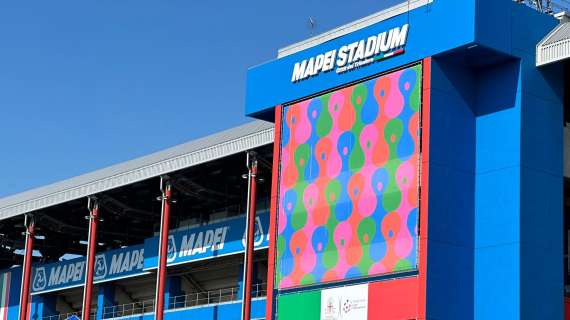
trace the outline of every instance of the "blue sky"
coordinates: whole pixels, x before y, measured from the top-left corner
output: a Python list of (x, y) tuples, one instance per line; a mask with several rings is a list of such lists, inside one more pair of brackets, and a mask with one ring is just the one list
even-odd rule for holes
[(317, 23), (315, 34), (383, 9), (401, 1), (397, 0), (368, 0), (208, 1), (145, 1), (115, 0), (94, 2), (75, 1), (0, 2), (0, 197), (54, 182), (134, 158), (249, 121), (243, 114), (246, 72), (248, 67), (273, 59), (278, 48), (309, 37), (308, 17), (313, 17)]

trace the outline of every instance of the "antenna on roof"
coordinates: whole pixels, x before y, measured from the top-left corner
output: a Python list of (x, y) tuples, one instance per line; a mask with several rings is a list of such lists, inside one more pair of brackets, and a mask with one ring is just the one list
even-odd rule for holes
[(310, 35), (312, 36), (314, 32), (314, 30), (316, 26), (316, 22), (314, 18), (313, 17), (309, 17), (308, 21), (308, 25), (310, 29)]

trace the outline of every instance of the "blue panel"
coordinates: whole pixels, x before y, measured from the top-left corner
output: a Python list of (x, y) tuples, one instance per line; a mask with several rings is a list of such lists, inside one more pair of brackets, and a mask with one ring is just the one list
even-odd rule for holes
[(521, 109), (520, 104), (520, 61), (513, 60), (478, 69), (477, 99), (475, 108), (478, 115), (476, 122), (476, 172), (475, 207), (475, 319), (497, 318), (504, 319), (516, 319), (520, 313), (520, 258), (518, 249), (520, 245), (520, 182)]
[[(474, 41), (475, 0), (436, 0), (431, 4), (381, 22), (376, 24), (324, 43), (320, 45), (274, 61), (251, 68), (248, 72), (246, 98), (246, 114), (253, 115), (271, 110), (274, 106), (304, 97), (372, 75), (419, 60), (425, 57), (450, 50), (465, 45)], [(357, 41), (362, 40), (393, 28), (400, 27), (406, 23), (410, 24), (407, 43), (404, 54), (351, 71), (338, 75), (334, 70), (300, 82), (292, 83), (291, 78), (295, 63)]]
[(102, 284), (98, 286), (97, 300), (96, 319), (98, 320), (103, 319), (103, 315), (105, 311), (105, 308), (111, 306), (115, 304), (115, 287), (111, 284)]
[(21, 281), (22, 271), (21, 267), (15, 267), (8, 270), (11, 274), (10, 279), (9, 305), (8, 312), (8, 320), (15, 320), (19, 319), (19, 313), (21, 285)]
[(476, 248), (483, 247), (503, 245), (518, 242), (520, 235), (519, 229), (520, 201), (520, 167), (516, 166), (509, 168), (478, 174), (476, 178), (476, 220), (475, 225), (476, 233), (475, 244)]
[(428, 284), (426, 301), (427, 313), (426, 319), (450, 320), (461, 319), (473, 319), (473, 306), (474, 296), (472, 275), (474, 266), (473, 262), (474, 258), (471, 248), (433, 240), (428, 240), (429, 253), (428, 256)]
[[(520, 274), (519, 270), (520, 264), (520, 247), (518, 243), (513, 244), (506, 244), (498, 247), (492, 246), (480, 248), (475, 251), (475, 276), (474, 280), (475, 292), (475, 297), (474, 302), (475, 308), (474, 319), (521, 319), (521, 305), (519, 300), (520, 290)], [(553, 301), (542, 306), (552, 306)], [(548, 319), (539, 317), (534, 319)]]
[(32, 300), (30, 312), (30, 319), (41, 319), (44, 317), (56, 314), (56, 296), (44, 295), (37, 295), (32, 297)]
[[(236, 303), (228, 303), (217, 305), (174, 310), (165, 312), (164, 317), (165, 320), (184, 320), (189, 319), (212, 320), (241, 320), (241, 302)], [(265, 299), (256, 299), (252, 301), (251, 319), (260, 319), (265, 318)], [(154, 314), (146, 314), (129, 317), (123, 317), (120, 319), (131, 320), (154, 320)]]
[(179, 276), (168, 276), (167, 279), (165, 289), (165, 298), (166, 304), (165, 308), (168, 309), (176, 308), (175, 301), (170, 297), (174, 297), (179, 296), (183, 294), (181, 286), (181, 277)]
[(562, 177), (553, 175), (540, 170), (522, 167), (521, 196), (523, 200), (521, 210), (521, 290), (521, 302), (525, 316), (529, 319), (563, 319), (562, 296), (564, 289), (563, 235), (561, 228), (563, 226), (562, 203), (563, 194)]
[[(167, 261), (169, 265), (173, 265), (232, 254), (243, 252), (244, 248), (244, 234), (246, 221), (244, 217), (240, 217), (212, 224), (169, 234), (168, 254)], [(256, 249), (266, 248), (268, 245), (268, 238), (269, 216), (268, 212), (264, 212), (257, 214), (256, 229), (254, 243)], [(145, 251), (144, 266), (145, 270), (157, 267), (158, 245), (159, 241), (158, 237), (145, 239)]]
[(432, 82), (430, 116), (430, 151), (429, 174), (428, 244), (426, 313), (428, 318), (439, 319), (471, 319), (473, 314), (473, 285), (474, 193), (475, 141), (475, 115), (471, 108), (474, 98), (475, 79), (469, 69), (461, 65), (440, 59), (432, 59)]
[[(66, 288), (80, 286), (84, 285), (85, 273), (85, 257), (44, 265), (34, 266), (32, 273), (32, 293), (34, 294)], [(140, 274), (143, 274), (144, 250), (143, 245), (137, 245), (126, 248), (108, 251), (97, 255), (95, 261), (95, 265), (94, 282), (97, 283)]]
[(523, 103), (522, 132), (521, 160), (524, 167), (532, 168), (559, 176), (562, 171), (563, 163), (562, 146), (564, 145), (563, 136), (563, 126), (561, 125), (563, 114), (562, 102), (552, 98), (548, 99), (539, 97), (533, 94), (523, 93), (522, 98)]

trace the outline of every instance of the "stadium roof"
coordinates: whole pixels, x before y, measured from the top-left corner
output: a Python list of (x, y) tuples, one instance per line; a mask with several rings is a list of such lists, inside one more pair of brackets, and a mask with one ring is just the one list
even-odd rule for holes
[(423, 6), (429, 6), (434, 0), (411, 0), (407, 1), (401, 0), (399, 4), (390, 7), (378, 12), (323, 33), (302, 41), (293, 44), (278, 50), (278, 58), (281, 58), (337, 38), (350, 33), (367, 27), (374, 24), (388, 19), (395, 16), (409, 12), (409, 11)]
[(555, 17), (560, 20), (560, 24), (556, 27), (538, 43), (536, 50), (536, 65), (540, 66), (564, 60), (570, 58), (570, 18), (566, 12), (556, 13)]
[(111, 166), (82, 175), (0, 199), (0, 219), (5, 219), (22, 214), (34, 211), (120, 187), (194, 166), (258, 147), (272, 143), (274, 138), (273, 122), (255, 121), (176, 146), (145, 156)]

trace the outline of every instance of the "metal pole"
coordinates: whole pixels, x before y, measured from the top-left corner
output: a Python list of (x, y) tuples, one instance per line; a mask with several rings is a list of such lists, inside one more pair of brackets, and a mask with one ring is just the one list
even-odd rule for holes
[(162, 177), (161, 178), (161, 188), (162, 194), (161, 199), (162, 203), (161, 222), (159, 239), (159, 254), (158, 259), (159, 261), (157, 273), (157, 279), (155, 301), (155, 320), (162, 320), (164, 315), (164, 296), (166, 276), (167, 270), (166, 266), (168, 250), (168, 237), (170, 213), (171, 189), (171, 185), (169, 181)]
[(97, 228), (99, 220), (99, 206), (96, 199), (88, 198), (88, 209), (90, 213), (88, 217), (85, 217), (89, 220), (88, 241), (86, 264), (86, 275), (85, 277), (81, 319), (89, 320), (90, 316), (93, 285), (95, 259), (96, 255), (97, 239)]
[(257, 165), (257, 161), (253, 152), (248, 152), (247, 155), (248, 179), (248, 196), (247, 203), (246, 226), (246, 246), (244, 254), (243, 294), (242, 301), (242, 320), (250, 320), (251, 310), (251, 300), (252, 278), (254, 246), (255, 224), (256, 219), (255, 215), (256, 211), (256, 185)]
[(28, 320), (28, 306), (30, 294), (30, 283), (31, 273), (32, 255), (34, 242), (35, 230), (35, 224), (33, 216), (26, 214), (24, 223), (26, 228), (25, 235), (25, 250), (22, 271), (23, 272), (21, 290), (20, 301), (19, 320)]

